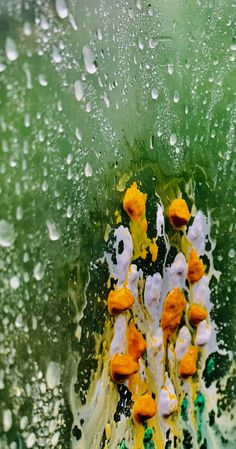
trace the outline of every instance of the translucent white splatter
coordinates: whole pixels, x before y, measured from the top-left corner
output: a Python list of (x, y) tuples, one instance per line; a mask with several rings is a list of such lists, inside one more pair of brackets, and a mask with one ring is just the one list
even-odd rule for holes
[(6, 220), (2, 219), (4, 220), (0, 220), (0, 246), (5, 247), (10, 247), (14, 242), (15, 238), (15, 234), (13, 225)]

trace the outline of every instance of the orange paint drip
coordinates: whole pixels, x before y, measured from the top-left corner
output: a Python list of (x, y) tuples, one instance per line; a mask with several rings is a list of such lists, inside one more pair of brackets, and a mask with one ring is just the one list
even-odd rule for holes
[(134, 302), (134, 298), (132, 294), (128, 288), (124, 287), (121, 288), (117, 290), (112, 290), (109, 292), (108, 299), (108, 310), (111, 315), (116, 315), (128, 309), (132, 306)]
[(180, 291), (178, 287), (176, 287), (167, 295), (164, 306), (162, 315), (161, 324), (162, 330), (163, 328), (165, 338), (169, 339), (173, 334), (180, 323), (181, 316), (186, 306), (186, 300), (184, 294)]
[(197, 325), (208, 317), (208, 312), (202, 307), (197, 304), (193, 304), (190, 308), (189, 315), (189, 319), (192, 325), (196, 326)]
[(131, 323), (128, 330), (128, 352), (132, 358), (133, 360), (137, 361), (146, 349), (146, 342), (142, 335), (138, 330), (134, 324), (135, 323)]
[(199, 257), (197, 253), (194, 249), (191, 249), (188, 262), (188, 278), (191, 283), (194, 283), (200, 280), (204, 274), (205, 270), (205, 269), (204, 265), (202, 261)]
[(193, 375), (196, 372), (197, 368), (198, 348), (194, 346), (190, 346), (187, 352), (183, 358), (180, 363), (179, 372), (182, 377), (186, 378)]
[(139, 367), (138, 363), (133, 360), (130, 356), (129, 354), (121, 354), (117, 353), (112, 357), (110, 365), (110, 370), (111, 376), (113, 381), (117, 383), (122, 383), (126, 381), (129, 377), (130, 376), (138, 371)]
[(139, 423), (144, 422), (149, 419), (153, 417), (156, 413), (156, 402), (152, 397), (151, 393), (147, 393), (142, 396), (139, 397), (135, 402), (133, 408), (132, 415), (133, 419)]
[(174, 229), (179, 229), (183, 226), (187, 224), (191, 216), (186, 202), (182, 199), (174, 199), (171, 204), (169, 210), (169, 215), (170, 221)]

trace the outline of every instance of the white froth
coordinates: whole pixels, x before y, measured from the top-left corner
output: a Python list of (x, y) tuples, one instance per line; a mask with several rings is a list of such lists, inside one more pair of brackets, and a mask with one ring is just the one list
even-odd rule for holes
[(155, 319), (157, 314), (157, 309), (159, 305), (161, 296), (162, 286), (163, 281), (161, 276), (159, 273), (155, 273), (153, 276), (149, 275), (146, 279), (144, 294), (144, 301), (145, 305), (149, 312), (152, 318)]
[(116, 353), (125, 353), (126, 351), (126, 344), (127, 346), (126, 337), (126, 321), (125, 317), (122, 314), (117, 317), (116, 318), (114, 328), (114, 335), (111, 343), (110, 350), (110, 354), (111, 356), (115, 354)]
[(187, 263), (185, 258), (182, 252), (179, 252), (176, 256), (170, 268), (167, 268), (168, 286), (170, 291), (176, 287), (180, 287), (178, 288), (182, 289), (185, 287), (185, 283), (187, 275)]
[(158, 203), (157, 208), (156, 222), (157, 232), (157, 236), (159, 237), (164, 235), (164, 209), (162, 205)]
[(164, 417), (168, 416), (176, 410), (177, 410), (178, 404), (177, 398), (175, 392), (174, 387), (170, 379), (169, 378), (167, 372), (166, 375), (166, 380), (164, 385), (161, 389), (159, 396), (159, 413)]
[(201, 255), (205, 252), (205, 248), (206, 238), (209, 232), (209, 226), (207, 222), (207, 220), (204, 214), (200, 211), (198, 211), (194, 219), (193, 223), (189, 228), (187, 235), (188, 240), (192, 243), (198, 254)]
[(138, 270), (136, 265), (134, 264), (132, 264), (129, 269), (128, 274), (128, 284), (127, 286), (132, 293), (132, 294), (136, 300), (138, 296), (138, 284), (140, 279), (142, 279), (143, 275), (142, 269)]
[(191, 341), (191, 334), (189, 330), (186, 326), (183, 326), (180, 330), (176, 341), (175, 350), (177, 360), (181, 360), (184, 356), (188, 349)]
[(207, 308), (208, 312), (210, 312), (212, 305), (210, 302), (210, 298), (209, 277), (205, 274), (199, 281), (194, 284), (192, 288), (193, 298), (193, 302), (197, 304), (206, 308)]
[(207, 324), (207, 320), (204, 320), (200, 322), (197, 328), (196, 337), (195, 341), (197, 346), (202, 346), (206, 344), (210, 339), (212, 334), (212, 330), (208, 323)]

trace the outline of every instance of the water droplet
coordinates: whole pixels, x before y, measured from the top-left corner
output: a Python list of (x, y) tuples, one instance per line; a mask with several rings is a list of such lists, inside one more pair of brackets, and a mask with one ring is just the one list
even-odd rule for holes
[(105, 103), (108, 109), (110, 106), (110, 100), (109, 96), (105, 93), (104, 92), (103, 98)]
[(228, 254), (230, 258), (234, 258), (235, 256), (235, 250), (232, 248), (231, 248)]
[(173, 75), (174, 71), (174, 67), (172, 63), (168, 63), (167, 66), (168, 73), (169, 75)]
[(41, 262), (38, 262), (35, 266), (33, 272), (34, 278), (38, 281), (42, 280), (44, 275), (44, 268)]
[(62, 57), (60, 53), (58, 48), (55, 46), (53, 46), (52, 50), (52, 54), (53, 62), (57, 64), (61, 62), (62, 61)]
[(65, 19), (68, 15), (68, 9), (66, 4), (64, 0), (56, 0), (55, 3), (55, 5), (56, 11), (58, 15), (61, 19)]
[(78, 128), (76, 128), (75, 133), (76, 138), (80, 141), (82, 140), (82, 137), (80, 132)]
[(83, 83), (79, 80), (74, 83), (75, 94), (75, 98), (76, 96), (77, 101), (81, 101), (83, 97), (84, 93)]
[(41, 86), (46, 87), (48, 84), (48, 82), (44, 75), (40, 74), (38, 77), (39, 83)]
[(153, 88), (151, 92), (151, 97), (155, 100), (158, 98), (159, 94), (158, 90), (155, 88)]
[(20, 286), (20, 281), (18, 277), (19, 276), (14, 275), (16, 276), (12, 276), (10, 279), (9, 283), (11, 288), (15, 290), (16, 289)]
[(178, 91), (174, 91), (174, 94), (173, 99), (174, 103), (178, 103), (180, 98)]
[(47, 220), (47, 228), (48, 226), (49, 237), (51, 241), (55, 241), (59, 239), (60, 238), (60, 234), (56, 227), (55, 223), (51, 222), (52, 221)]
[(71, 218), (73, 214), (73, 211), (71, 206), (68, 206), (66, 213), (66, 216), (69, 218)]
[(84, 46), (82, 50), (82, 53), (86, 70), (89, 74), (93, 74), (96, 73), (97, 69), (97, 65), (94, 53), (93, 52), (88, 46)]
[(51, 361), (48, 366), (46, 373), (46, 383), (47, 381), (48, 388), (53, 389), (59, 384), (60, 380), (60, 365), (57, 363)]
[(231, 50), (236, 51), (236, 44), (232, 44), (230, 47)]
[(10, 409), (7, 409), (3, 411), (3, 428), (4, 432), (8, 432), (11, 429), (12, 425), (12, 413)]
[(149, 47), (153, 49), (157, 46), (157, 41), (155, 39), (151, 38), (150, 40), (149, 38)]
[(85, 176), (87, 177), (91, 177), (93, 173), (93, 169), (91, 165), (89, 164), (91, 163), (86, 163), (84, 173), (85, 171)]
[(101, 29), (98, 28), (97, 31), (97, 36), (99, 41), (103, 40), (101, 39), (103, 38)]
[(6, 220), (0, 220), (0, 246), (5, 247), (10, 247), (13, 243), (15, 239), (14, 226), (11, 224)]
[(177, 140), (177, 137), (175, 133), (172, 133), (169, 140), (171, 145), (172, 145), (172, 146), (176, 144)]
[(4, 71), (5, 71), (6, 67), (6, 65), (2, 63), (0, 63), (0, 73)]
[(32, 431), (32, 434), (31, 432), (26, 440), (26, 447), (30, 449), (31, 448), (33, 447), (36, 441), (36, 436)]
[(9, 37), (6, 38), (5, 49), (6, 55), (9, 61), (15, 61), (19, 56), (19, 54), (15, 43), (13, 39)]
[(32, 33), (32, 28), (30, 23), (29, 22), (25, 22), (23, 26), (23, 32), (25, 35), (26, 36), (30, 36)]
[(22, 219), (23, 217), (23, 210), (21, 206), (18, 206), (16, 209), (16, 218), (18, 221)]

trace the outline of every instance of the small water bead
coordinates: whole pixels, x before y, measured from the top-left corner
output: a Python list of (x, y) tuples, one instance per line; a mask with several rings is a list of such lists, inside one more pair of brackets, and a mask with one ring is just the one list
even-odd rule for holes
[(159, 93), (157, 89), (155, 88), (153, 88), (151, 92), (151, 97), (155, 100), (159, 97)]
[(12, 413), (10, 409), (7, 409), (3, 411), (3, 428), (4, 432), (8, 432), (11, 429), (12, 425)]
[(60, 237), (60, 232), (58, 231), (54, 222), (47, 220), (47, 222), (46, 222), (49, 234), (49, 237), (51, 241), (55, 241), (59, 239)]
[(46, 78), (45, 79), (45, 75), (41, 74), (38, 76), (38, 78), (39, 84), (44, 87), (46, 87), (48, 84), (48, 82)]
[(55, 46), (53, 46), (52, 50), (52, 54), (53, 62), (57, 64), (61, 62), (62, 61), (62, 57), (60, 53), (58, 48)]
[(6, 220), (2, 219), (4, 220), (0, 220), (0, 246), (5, 247), (9, 247), (14, 243), (15, 237), (14, 226)]
[(169, 75), (173, 75), (174, 71), (174, 67), (172, 63), (168, 63), (167, 66), (167, 70)]
[(4, 71), (5, 71), (6, 67), (6, 65), (2, 63), (0, 63), (0, 73)]
[(53, 389), (59, 384), (60, 380), (60, 366), (58, 363), (51, 361), (48, 366), (47, 368), (46, 375), (46, 380), (48, 388)]
[(84, 63), (86, 70), (89, 74), (93, 74), (96, 73), (97, 69), (97, 65), (94, 53), (93, 52), (90, 47), (86, 46), (84, 46), (82, 50), (83, 60), (84, 58)]
[(71, 206), (68, 206), (66, 213), (67, 218), (71, 218), (73, 214), (73, 211)]
[(99, 41), (101, 41), (103, 39), (102, 32), (100, 28), (97, 29), (97, 34), (96, 32)]
[(15, 275), (16, 276), (12, 276), (10, 279), (9, 283), (11, 288), (15, 290), (19, 288), (20, 284), (20, 282), (19, 277)]
[(69, 12), (66, 4), (64, 0), (56, 0), (55, 3), (55, 5), (56, 11), (60, 19), (65, 19), (68, 15)]
[(29, 22), (25, 22), (23, 26), (23, 32), (25, 35), (26, 36), (30, 36), (32, 33), (32, 28), (30, 23)]
[(173, 99), (174, 103), (178, 103), (180, 98), (178, 91), (174, 91), (174, 94)]
[(93, 169), (90, 163), (87, 162), (85, 166), (85, 168), (84, 172), (86, 177), (91, 177), (93, 173)]
[(75, 97), (77, 101), (81, 101), (83, 97), (84, 93), (84, 89), (83, 84), (80, 80), (77, 80), (74, 84)]
[(33, 270), (33, 274), (34, 278), (38, 281), (42, 280), (44, 276), (44, 268), (42, 263), (40, 262), (38, 262), (35, 266)]
[(30, 449), (31, 448), (33, 447), (36, 441), (36, 436), (32, 431), (32, 434), (31, 432), (26, 440), (26, 447)]
[(8, 60), (12, 62), (16, 60), (19, 56), (19, 54), (15, 43), (13, 39), (9, 37), (6, 38), (5, 47), (5, 52), (8, 59)]
[(177, 137), (175, 133), (172, 133), (169, 140), (171, 145), (174, 146), (175, 145), (177, 141)]
[(108, 109), (110, 106), (110, 99), (108, 95), (106, 94), (108, 93), (104, 93), (103, 98), (105, 103)]
[(234, 258), (235, 256), (235, 250), (232, 248), (231, 248), (228, 254), (228, 255), (230, 258)]

